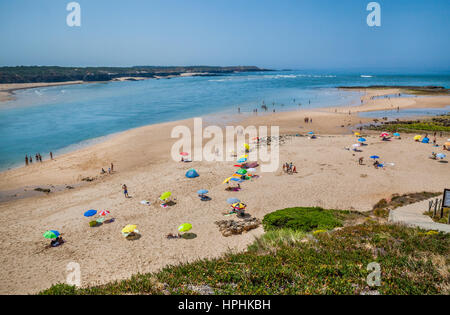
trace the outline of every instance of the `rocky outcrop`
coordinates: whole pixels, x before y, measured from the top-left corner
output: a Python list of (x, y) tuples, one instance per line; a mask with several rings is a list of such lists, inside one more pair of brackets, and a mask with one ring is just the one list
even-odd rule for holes
[(228, 237), (228, 236), (241, 234), (257, 228), (261, 225), (261, 221), (256, 218), (250, 218), (241, 221), (229, 220), (224, 220), (216, 221), (215, 224), (218, 225), (219, 229), (223, 236)]

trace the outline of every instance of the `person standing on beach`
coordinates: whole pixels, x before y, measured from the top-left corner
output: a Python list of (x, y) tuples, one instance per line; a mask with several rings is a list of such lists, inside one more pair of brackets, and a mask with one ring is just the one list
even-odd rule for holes
[(110, 165), (111, 173), (114, 172), (114, 166), (112, 162), (111, 163), (111, 167)]
[(27, 167), (29, 163), (28, 159), (28, 157), (26, 154), (25, 159), (25, 163)]
[(53, 154), (54, 153), (50, 152), (50, 157), (52, 161), (53, 159)]
[(124, 183), (122, 187), (125, 198), (129, 198), (127, 186), (126, 186)]
[(42, 162), (42, 157), (40, 153), (39, 154), (39, 161)]
[(240, 115), (240, 107), (238, 107), (238, 112)]
[(30, 163), (32, 163), (33, 162), (31, 154), (29, 159)]

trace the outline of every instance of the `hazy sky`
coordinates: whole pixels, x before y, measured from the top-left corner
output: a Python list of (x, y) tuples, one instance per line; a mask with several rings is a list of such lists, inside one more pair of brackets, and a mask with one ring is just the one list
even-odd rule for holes
[(69, 27), (66, 23), (66, 6), (71, 0), (0, 0), (0, 65), (124, 66), (133, 65), (253, 65), (274, 68), (317, 69), (391, 69), (395, 71), (450, 71), (450, 0), (390, 0), (378, 1), (381, 5), (381, 27), (369, 27), (366, 22), (368, 0), (145, 0), (77, 0), (81, 7), (81, 27)]

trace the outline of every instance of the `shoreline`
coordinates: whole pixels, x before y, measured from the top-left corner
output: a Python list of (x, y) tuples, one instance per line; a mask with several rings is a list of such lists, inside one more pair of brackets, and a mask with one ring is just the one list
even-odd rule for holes
[[(355, 105), (346, 105), (334, 107), (322, 107), (310, 109), (303, 109), (282, 111), (274, 113), (262, 113), (254, 117), (251, 113), (231, 114), (224, 112), (214, 113), (200, 117), (204, 120), (218, 115), (226, 118), (227, 121), (233, 124), (242, 122), (245, 125), (252, 125), (259, 126), (263, 123), (270, 126), (272, 118), (283, 121), (290, 120), (292, 115), (324, 117), (328, 115), (349, 115), (343, 120), (346, 123), (338, 128), (321, 128), (327, 135), (348, 134), (348, 127), (374, 122), (374, 117), (362, 117), (358, 113), (380, 111), (395, 110), (394, 104), (401, 109), (413, 109), (444, 108), (450, 105), (450, 96), (430, 96), (426, 98), (420, 98), (400, 97), (389, 100), (390, 105), (386, 103), (386, 99), (371, 99), (374, 97), (395, 94), (399, 93), (401, 90), (397, 88), (393, 89), (382, 88), (382, 89), (360, 87), (347, 88), (337, 87), (334, 89), (338, 89), (361, 92), (365, 94), (362, 97), (363, 103)], [(109, 134), (94, 138), (84, 140), (54, 151), (55, 156), (58, 152), (62, 152), (61, 157), (71, 154), (75, 154), (81, 150), (88, 149), (109, 140), (114, 141), (114, 137), (143, 128), (147, 128), (151, 126), (162, 126), (166, 124), (173, 124), (180, 125), (196, 117), (190, 117), (185, 119), (157, 123), (145, 125)], [(38, 83), (27, 86), (9, 88), (10, 91), (43, 87), (65, 85), (99, 83), (105, 83), (102, 82), (71, 81), (63, 84), (57, 83), (44, 83), (45, 85)], [(17, 162), (17, 166), (13, 166), (6, 169), (0, 170), (0, 175), (26, 167)], [(297, 130), (295, 126), (290, 126), (288, 130), (284, 130), (283, 134), (302, 131)], [(128, 80), (119, 78), (108, 82), (121, 81), (126, 81)], [(70, 150), (70, 146), (77, 146), (81, 144), (80, 148)], [(411, 117), (406, 114), (399, 119), (407, 119)], [(416, 118), (421, 119), (432, 116), (425, 115)], [(0, 94), (2, 91), (2, 84), (0, 84)], [(0, 191), (2, 191), (2, 186), (0, 182)], [(84, 141), (87, 145), (81, 145)], [(142, 78), (145, 80), (153, 78)], [(31, 84), (24, 83), (26, 86)]]

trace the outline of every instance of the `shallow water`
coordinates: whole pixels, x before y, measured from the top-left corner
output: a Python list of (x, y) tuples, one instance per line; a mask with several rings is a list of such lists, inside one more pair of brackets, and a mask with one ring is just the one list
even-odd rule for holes
[(361, 93), (340, 91), (333, 87), (354, 85), (358, 86), (373, 85), (435, 85), (450, 86), (450, 76), (412, 76), (400, 75), (361, 77), (361, 74), (309, 73), (302, 71), (278, 71), (274, 72), (242, 73), (223, 76), (191, 77), (155, 80), (114, 82), (40, 88), (16, 91), (16, 100), (0, 103), (0, 132), (2, 136), (0, 147), (0, 169), (5, 169), (24, 164), (24, 156), (40, 152), (46, 160), (50, 151), (56, 154), (73, 150), (103, 140), (105, 136), (129, 129), (145, 125), (219, 113), (236, 113), (239, 106), (242, 112), (251, 112), (256, 107), (260, 113), (263, 100), (271, 113), (274, 108), (277, 112), (303, 108), (310, 108), (359, 104)]

